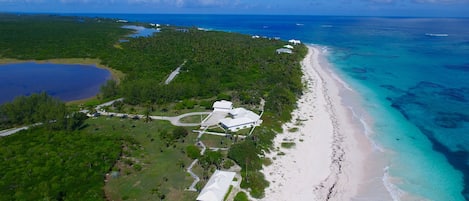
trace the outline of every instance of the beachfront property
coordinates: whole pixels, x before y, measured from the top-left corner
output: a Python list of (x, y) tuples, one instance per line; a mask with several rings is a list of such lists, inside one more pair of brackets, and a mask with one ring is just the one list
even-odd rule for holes
[(292, 39), (287, 42), (291, 43), (295, 45), (297, 45), (301, 44), (301, 41), (299, 40)]
[(231, 101), (221, 100), (219, 101), (215, 101), (213, 105), (213, 111), (201, 124), (202, 127), (219, 126), (230, 131), (235, 132), (241, 129), (249, 128), (260, 125), (262, 122), (259, 115), (251, 111), (244, 108), (233, 108), (233, 104)]
[(225, 129), (235, 132), (242, 129), (249, 128), (259, 125), (261, 123), (260, 116), (251, 111), (244, 108), (235, 108), (229, 112), (229, 117), (220, 120), (220, 126), (221, 126)]
[(236, 173), (232, 172), (216, 170), (214, 174), (212, 175), (207, 183), (204, 187), (199, 195), (196, 199), (198, 201), (223, 201), (224, 198), (229, 189), (230, 186)]
[(284, 48), (280, 48), (276, 50), (277, 54), (281, 54), (284, 53), (288, 54), (292, 54), (294, 52), (290, 49)]

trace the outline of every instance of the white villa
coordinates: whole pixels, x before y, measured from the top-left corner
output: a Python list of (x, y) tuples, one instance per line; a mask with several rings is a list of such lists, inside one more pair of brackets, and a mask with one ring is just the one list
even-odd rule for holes
[(223, 201), (225, 195), (228, 191), (234, 177), (236, 173), (232, 172), (216, 170), (202, 190), (198, 197), (195, 199), (198, 201)]
[(235, 132), (241, 129), (250, 128), (254, 126), (260, 125), (261, 121), (259, 115), (249, 110), (247, 110), (243, 108), (235, 108), (229, 112), (229, 117), (220, 120), (220, 125), (224, 128), (229, 130), (233, 132)]
[(204, 119), (201, 124), (201, 128), (206, 128), (212, 126), (220, 126), (230, 131), (235, 132), (241, 129), (249, 128), (260, 125), (262, 122), (259, 115), (251, 111), (244, 108), (233, 108), (233, 104), (231, 101), (222, 100), (214, 102), (213, 107), (213, 112)]

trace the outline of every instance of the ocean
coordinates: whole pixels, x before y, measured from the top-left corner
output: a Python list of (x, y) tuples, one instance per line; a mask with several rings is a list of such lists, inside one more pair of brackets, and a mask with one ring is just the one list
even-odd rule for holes
[[(279, 37), (284, 40), (298, 39), (303, 42), (322, 46), (328, 49), (328, 59), (334, 69), (362, 98), (360, 105), (373, 120), (368, 134), (378, 150), (382, 150), (387, 162), (382, 180), (393, 200), (423, 200), (452, 201), (469, 200), (469, 18), (401, 18), (306, 16), (207, 15), (112, 14), (82, 14), (81, 16), (97, 16), (152, 23), (199, 27), (210, 30), (218, 30), (270, 37)], [(364, 197), (356, 200), (366, 200)]]

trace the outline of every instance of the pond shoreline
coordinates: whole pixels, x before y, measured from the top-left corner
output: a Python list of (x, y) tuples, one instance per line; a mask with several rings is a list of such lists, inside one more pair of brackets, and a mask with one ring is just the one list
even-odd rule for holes
[[(101, 64), (101, 60), (97, 59), (83, 58), (72, 58), (54, 59), (38, 60), (30, 59), (26, 60), (22, 60), (10, 58), (0, 58), (0, 65), (26, 63), (30, 62), (40, 64), (44, 64), (48, 63), (53, 64), (78, 65), (92, 66), (101, 69), (107, 70), (111, 74), (111, 79), (116, 81), (118, 84), (122, 81), (125, 76), (123, 72)], [(69, 104), (76, 104), (86, 102), (97, 98), (97, 95), (81, 99), (71, 100), (65, 102)]]

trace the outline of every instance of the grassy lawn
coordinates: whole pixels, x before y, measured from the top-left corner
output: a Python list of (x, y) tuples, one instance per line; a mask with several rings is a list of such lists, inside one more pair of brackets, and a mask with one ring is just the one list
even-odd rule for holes
[(227, 148), (229, 148), (233, 143), (234, 138), (233, 136), (233, 140), (228, 137), (220, 136), (205, 134), (201, 137), (201, 141), (208, 147)]
[(192, 116), (185, 117), (181, 119), (180, 118), (180, 122), (185, 123), (199, 123), (209, 115), (194, 115)]
[[(155, 116), (178, 116), (186, 113), (193, 112), (205, 112), (210, 111), (212, 110), (208, 110), (201, 106), (195, 106), (194, 108), (190, 109), (175, 109), (175, 105), (174, 103), (171, 103), (167, 104), (156, 104), (150, 105), (151, 110), (150, 115)], [(115, 108), (111, 106), (112, 107), (106, 107), (106, 111), (133, 114), (143, 114), (147, 111), (148, 107), (139, 105), (131, 105), (125, 104), (119, 111)], [(200, 116), (196, 116), (192, 117), (188, 117), (182, 120), (189, 121), (184, 123), (195, 123), (193, 122), (199, 123), (200, 121)], [(207, 116), (203, 116), (204, 119)]]
[[(171, 132), (175, 127), (165, 121), (153, 121), (149, 123), (144, 123), (143, 120), (135, 120), (104, 117), (89, 120), (87, 129), (93, 133), (111, 132), (123, 137), (133, 137), (136, 146), (131, 146), (128, 150), (124, 149), (124, 155), (128, 158), (132, 158), (133, 164), (125, 166), (121, 161), (117, 163), (113, 170), (120, 172), (120, 177), (110, 179), (105, 186), (105, 191), (109, 200), (156, 200), (159, 196), (164, 195), (166, 200), (194, 200), (197, 194), (183, 190), (192, 183), (193, 179), (185, 172), (185, 168), (188, 167), (191, 161), (184, 152), (186, 146), (195, 143), (196, 135), (191, 133), (184, 139), (184, 142), (180, 141), (168, 146), (159, 137), (159, 132)], [(141, 170), (135, 168), (137, 163), (141, 168)], [(184, 167), (180, 166), (184, 163)]]

